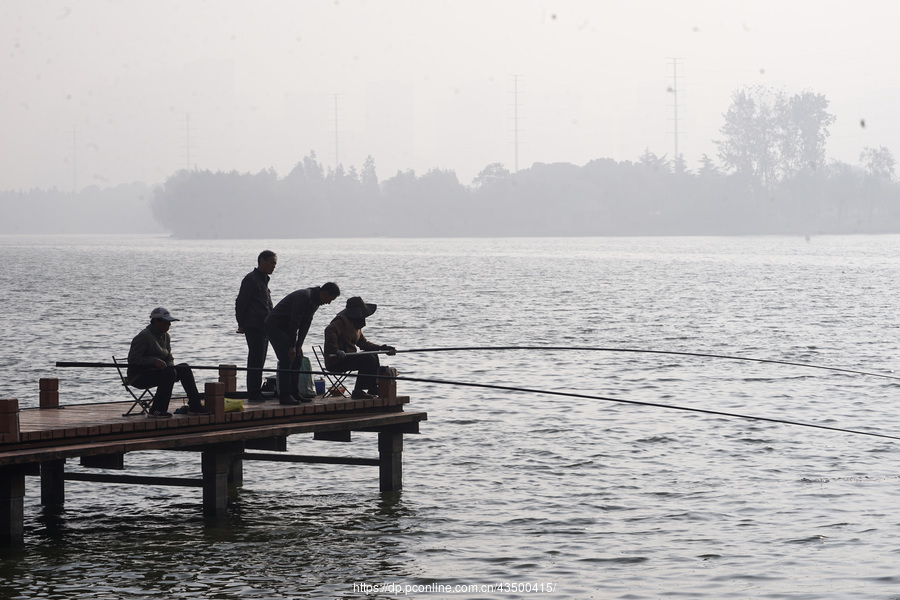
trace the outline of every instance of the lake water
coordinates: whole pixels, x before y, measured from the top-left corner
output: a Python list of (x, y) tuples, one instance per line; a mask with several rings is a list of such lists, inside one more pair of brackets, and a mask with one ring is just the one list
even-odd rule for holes
[[(409, 409), (429, 412), (420, 435), (405, 436), (403, 492), (379, 494), (373, 468), (248, 463), (225, 524), (201, 518), (200, 490), (68, 483), (66, 509), (57, 514), (40, 507), (39, 480), (27, 479), (25, 547), (0, 551), (0, 598), (520, 598), (900, 599), (900, 457), (896, 440), (596, 400), (402, 381), (399, 393), (412, 396)], [(895, 314), (900, 237), (620, 238), (541, 239), (181, 241), (160, 237), (0, 237), (2, 330), (0, 395), (36, 407), (39, 377), (59, 377), (62, 404), (125, 399), (111, 371), (54, 368), (56, 360), (102, 362), (127, 353), (129, 343), (157, 304), (183, 319), (171, 329), (175, 359), (201, 365), (244, 362), (247, 348), (235, 331), (233, 304), (239, 283), (264, 247), (277, 251), (280, 262), (270, 284), (275, 301), (294, 289), (336, 280), (344, 295), (319, 311), (306, 344), (314, 343), (347, 296), (360, 295), (379, 306), (366, 329), (367, 338), (403, 349), (514, 345), (644, 349), (744, 356), (893, 374), (900, 348)], [(671, 355), (615, 352), (498, 350), (399, 354), (386, 360), (404, 376), (542, 389), (753, 415), (900, 436), (897, 380), (790, 366)], [(198, 477), (199, 455), (145, 452), (126, 455), (129, 473)], [(349, 445), (291, 437), (289, 450), (298, 453), (373, 456), (375, 439), (361, 434)]]

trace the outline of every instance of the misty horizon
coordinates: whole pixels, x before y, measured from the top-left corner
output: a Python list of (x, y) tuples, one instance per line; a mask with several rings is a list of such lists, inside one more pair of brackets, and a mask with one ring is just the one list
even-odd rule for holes
[(715, 153), (714, 142), (733, 90), (760, 84), (794, 94), (809, 90), (826, 95), (836, 116), (828, 151), (833, 160), (854, 165), (864, 148), (900, 148), (892, 108), (900, 90), (893, 82), (893, 5), (884, 1), (848, 6), (763, 1), (747, 6), (705, 2), (602, 5), (584, 1), (456, 3), (452, 8), (433, 3), (273, 2), (251, 7), (239, 2), (220, 2), (211, 14), (208, 7), (164, 1), (149, 6), (88, 1), (75, 4), (13, 0), (0, 5), (0, 27), (9, 43), (0, 60), (6, 83), (0, 106), (7, 119), (0, 189), (80, 189), (136, 182), (160, 183), (181, 169), (255, 173), (271, 169), (286, 175), (300, 157), (313, 150), (327, 167), (361, 165), (370, 154), (384, 177), (403, 171), (454, 170), (462, 181), (472, 181), (485, 166), (500, 162), (512, 171), (540, 163), (586, 164), (593, 159), (634, 160), (648, 149), (659, 156), (682, 157), (691, 170)]

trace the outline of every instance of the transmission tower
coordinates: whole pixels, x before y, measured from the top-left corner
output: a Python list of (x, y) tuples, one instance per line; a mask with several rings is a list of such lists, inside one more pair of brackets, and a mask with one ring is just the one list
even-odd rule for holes
[(192, 169), (191, 146), (191, 132), (190, 113), (186, 113), (185, 118), (184, 132), (185, 134), (185, 168), (188, 172)]
[(679, 127), (680, 120), (679, 113), (679, 84), (678, 67), (682, 59), (678, 58), (669, 58), (672, 68), (672, 85), (668, 88), (672, 95), (673, 103), (673, 120), (674, 130), (672, 131), (674, 143), (674, 152), (673, 159), (678, 160), (680, 156), (679, 149), (679, 138), (680, 134)]
[(514, 167), (513, 172), (518, 172), (519, 156), (519, 112), (518, 89), (518, 75), (513, 75), (513, 129), (514, 139), (513, 143), (514, 147)]
[(335, 163), (335, 172), (336, 174), (340, 162), (339, 159), (339, 133), (338, 110), (338, 94), (333, 94), (334, 108), (334, 133)]
[(73, 126), (72, 149), (72, 169), (73, 167), (72, 178), (73, 182), (72, 185), (72, 189), (73, 193), (77, 193), (77, 162), (78, 156), (77, 151), (78, 147), (77, 138), (77, 129)]

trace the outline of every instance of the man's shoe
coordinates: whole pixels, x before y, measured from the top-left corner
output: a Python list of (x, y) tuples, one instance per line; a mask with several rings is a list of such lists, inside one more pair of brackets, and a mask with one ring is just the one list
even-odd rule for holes
[(172, 414), (168, 412), (153, 409), (148, 412), (148, 418), (171, 418)]
[(207, 408), (203, 406), (194, 406), (188, 405), (188, 414), (195, 415), (208, 415), (212, 412)]
[(261, 394), (254, 394), (248, 398), (248, 404), (261, 404), (266, 402), (266, 398)]
[(352, 399), (373, 399), (377, 397), (362, 390), (354, 390), (351, 396)]
[(284, 405), (296, 405), (300, 404), (300, 400), (292, 396), (284, 397), (279, 399), (279, 404)]

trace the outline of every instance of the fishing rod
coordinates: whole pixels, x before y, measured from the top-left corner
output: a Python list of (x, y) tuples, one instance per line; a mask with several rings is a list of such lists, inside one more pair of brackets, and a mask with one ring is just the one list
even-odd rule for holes
[[(320, 372), (289, 369), (266, 368), (260, 367), (240, 367), (233, 365), (220, 365), (214, 366), (189, 364), (188, 366), (193, 370), (220, 370), (224, 369), (229, 370), (271, 372), (317, 374), (325, 374)], [(139, 364), (92, 362), (75, 362), (57, 361), (54, 366), (61, 368), (127, 368), (128, 366), (154, 369), (153, 365)]]
[[(374, 378), (442, 385), (448, 385), (505, 391), (528, 393), (593, 400), (695, 413), (788, 425), (894, 440), (900, 440), (900, 437), (884, 434), (790, 420), (697, 408), (653, 402), (632, 400), (568, 392), (469, 382), (390, 375), (370, 375)], [(78, 367), (97, 368), (120, 367), (127, 365), (112, 363), (71, 362), (57, 362), (56, 367)], [(302, 374), (325, 375), (331, 374), (320, 371), (301, 371), (286, 369), (272, 369), (239, 367), (229, 366), (228, 368), (242, 371), (259, 370), (271, 372), (297, 372)], [(192, 369), (205, 370), (219, 370), (220, 366), (191, 366)], [(357, 373), (347, 371), (347, 375), (358, 377)], [(514, 347), (519, 350), (525, 347)]]
[[(815, 369), (896, 380), (900, 380), (900, 376), (852, 369), (781, 360), (695, 352), (624, 348), (569, 346), (520, 346), (476, 346), (405, 349), (393, 349), (394, 354), (466, 351), (506, 351), (510, 350), (547, 351), (610, 352), (667, 355), (719, 359), (791, 366)], [(74, 363), (56, 362), (57, 367), (95, 366), (100, 367), (128, 366), (123, 364), (105, 363)], [(374, 351), (363, 351), (351, 354), (364, 355), (390, 354), (391, 350), (378, 350)], [(279, 372), (279, 369), (243, 368), (239, 370), (257, 370), (265, 372)], [(191, 367), (197, 369), (218, 369), (219, 367)]]
[(622, 348), (555, 346), (472, 346), (470, 347), (461, 347), (402, 349), (395, 350), (397, 354), (406, 353), (442, 352), (461, 351), (498, 351), (515, 350), (548, 351), (613, 352), (650, 354), (669, 355), (721, 359), (793, 366), (818, 369), (830, 371), (900, 380), (900, 376), (843, 368), (780, 360), (693, 352)]
[(395, 376), (376, 375), (375, 377), (403, 381), (471, 387), (507, 391), (531, 393), (584, 399), (597, 400), (608, 402), (705, 414), (710, 415), (744, 419), (833, 431), (857, 435), (862, 435), (894, 440), (900, 440), (899, 436), (843, 428), (831, 426), (767, 417), (696, 408), (653, 402), (632, 400), (568, 392), (468, 382)]

